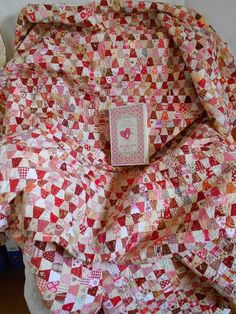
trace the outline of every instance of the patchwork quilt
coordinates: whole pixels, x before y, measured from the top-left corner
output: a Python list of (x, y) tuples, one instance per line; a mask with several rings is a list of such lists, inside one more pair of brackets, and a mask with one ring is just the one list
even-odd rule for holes
[[(99, 5), (92, 3), (82, 6), (37, 4), (28, 6), (22, 10), (17, 23), (14, 57), (1, 72), (0, 85), (0, 241), (11, 235), (23, 250), (35, 274), (37, 286), (46, 307), (54, 314), (65, 313), (151, 314), (162, 313), (229, 313), (236, 303), (236, 144), (234, 139), (236, 123), (236, 70), (234, 59), (227, 46), (201, 15), (191, 9), (159, 3), (124, 0), (109, 2), (102, 0)], [(149, 150), (150, 164), (145, 166), (113, 167), (110, 161), (109, 110), (111, 106), (135, 105), (139, 103), (146, 107), (148, 114)]]

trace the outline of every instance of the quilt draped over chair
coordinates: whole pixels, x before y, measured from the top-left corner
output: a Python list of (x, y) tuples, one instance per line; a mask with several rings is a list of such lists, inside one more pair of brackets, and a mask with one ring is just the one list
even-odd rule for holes
[[(111, 4), (103, 0), (98, 6), (94, 3), (83, 6), (37, 4), (28, 6), (22, 10), (17, 23), (14, 58), (4, 67), (0, 80), (0, 237), (3, 242), (7, 235), (13, 237), (24, 251), (35, 274), (37, 286), (46, 305), (52, 313), (143, 313), (228, 313), (236, 301), (236, 248), (235, 244), (236, 204), (236, 160), (235, 141), (236, 69), (233, 57), (226, 45), (200, 14), (184, 7), (152, 2), (115, 1)], [(150, 164), (142, 167), (112, 167), (110, 163), (109, 107), (130, 105), (140, 103), (147, 107)]]

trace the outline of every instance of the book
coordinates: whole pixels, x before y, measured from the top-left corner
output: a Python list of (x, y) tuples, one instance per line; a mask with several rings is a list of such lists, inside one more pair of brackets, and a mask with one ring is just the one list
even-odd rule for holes
[(23, 269), (24, 267), (22, 251), (19, 248), (14, 240), (8, 240), (5, 245), (6, 247), (8, 258), (12, 267), (15, 269)]
[(111, 162), (112, 166), (123, 166), (144, 165), (149, 163), (149, 140), (147, 124), (147, 115), (146, 106), (143, 104), (138, 104), (136, 105), (128, 105), (115, 107), (111, 107), (109, 111), (110, 134), (111, 152)]

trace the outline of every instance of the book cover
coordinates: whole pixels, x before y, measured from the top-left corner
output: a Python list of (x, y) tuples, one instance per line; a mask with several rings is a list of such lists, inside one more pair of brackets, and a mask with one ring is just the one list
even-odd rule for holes
[(147, 130), (147, 117), (146, 106), (142, 104), (135, 105), (129, 105), (118, 107), (114, 107), (110, 108), (109, 114), (110, 120), (110, 131), (111, 153), (111, 164), (114, 166), (121, 166), (144, 165), (149, 163), (148, 141), (149, 139)]

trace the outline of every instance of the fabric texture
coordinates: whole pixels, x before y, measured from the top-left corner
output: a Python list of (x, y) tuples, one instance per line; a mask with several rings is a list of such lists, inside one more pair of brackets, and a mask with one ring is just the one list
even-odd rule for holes
[[(236, 110), (236, 69), (233, 56), (215, 32), (197, 12), (183, 7), (151, 2), (114, 1), (108, 4), (105, 0), (98, 5), (94, 3), (84, 6), (56, 5), (30, 5), (21, 11), (16, 29), (15, 56), (6, 66), (1, 77), (0, 108), (0, 236), (3, 242), (6, 236), (12, 236), (22, 248), (36, 277), (36, 283), (46, 307), (53, 313), (115, 313), (119, 314), (192, 313), (229, 313), (236, 302), (236, 248), (235, 244), (236, 202), (236, 156), (234, 139)], [(110, 106), (122, 106), (140, 103), (147, 107), (150, 165), (141, 167), (112, 167), (110, 163), (110, 148), (108, 111)]]
[(28, 259), (28, 256), (24, 256), (25, 272), (24, 296), (29, 310), (31, 314), (50, 314), (50, 310), (46, 309), (44, 305), (40, 294), (36, 284), (35, 275), (34, 271), (31, 266), (30, 268), (30, 263)]

